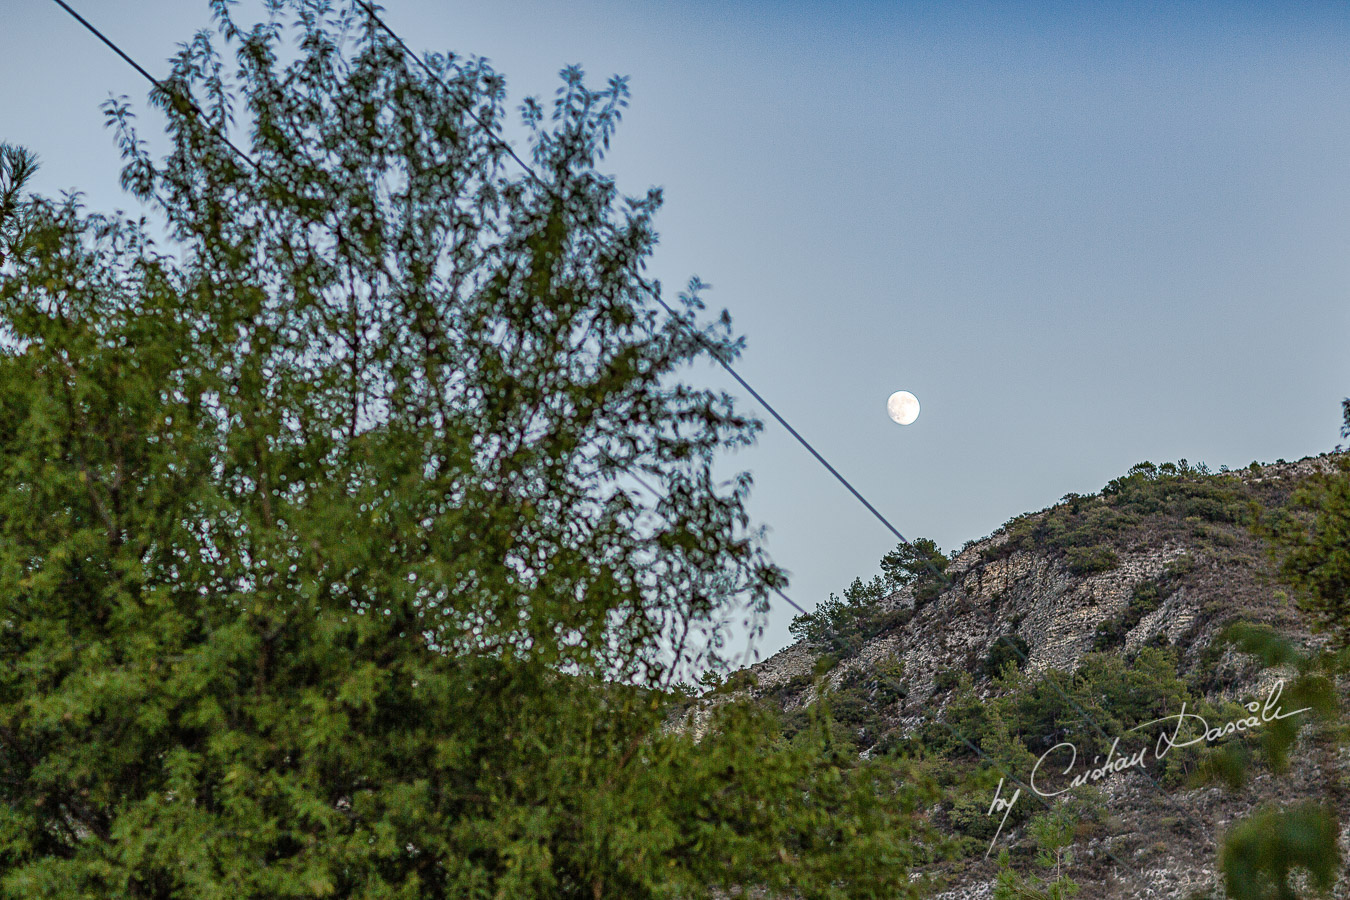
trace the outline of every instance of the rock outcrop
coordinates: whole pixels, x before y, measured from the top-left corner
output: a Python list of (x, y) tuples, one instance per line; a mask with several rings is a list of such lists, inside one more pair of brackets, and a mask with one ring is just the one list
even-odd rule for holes
[[(813, 678), (825, 649), (800, 642), (749, 668), (739, 690), (779, 703), (788, 715), (816, 701), (818, 692), (848, 686), (852, 673), (877, 671), (884, 663), (903, 683), (903, 690), (889, 692), (876, 710), (891, 738), (913, 737), (924, 722), (943, 713), (963, 672), (981, 697), (997, 689), (984, 665), (997, 641), (1014, 635), (1025, 644), (1024, 672), (1033, 678), (1051, 670), (1074, 672), (1093, 649), (1131, 656), (1148, 645), (1174, 648), (1180, 673), (1211, 702), (1261, 697), (1278, 676), (1214, 640), (1235, 619), (1268, 624), (1310, 646), (1318, 642), (1271, 578), (1269, 553), (1248, 527), (1192, 500), (1198, 515), (1178, 515), (1176, 507), (1140, 512), (1112, 498), (1066, 498), (1098, 508), (1110, 561), (1091, 571), (1076, 569), (1046, 517), (1059, 510), (1057, 522), (1072, 522), (1064, 505), (1017, 519), (992, 536), (966, 545), (946, 568), (952, 584), (914, 610), (907, 622), (868, 637), (851, 652), (831, 654), (825, 675)], [(1074, 875), (1091, 898), (1201, 898), (1222, 896), (1216, 853), (1227, 827), (1266, 801), (1324, 797), (1327, 777), (1348, 777), (1350, 753), (1341, 748), (1338, 773), (1325, 772), (1305, 739), (1284, 775), (1261, 770), (1240, 792), (1217, 786), (1161, 788), (1147, 766), (1125, 771), (1100, 781), (1108, 824), (1076, 844)], [(1202, 469), (1198, 476), (1214, 489), (1275, 509), (1301, 479), (1334, 466), (1335, 455), (1211, 475)], [(978, 857), (944, 869), (944, 900), (969, 900), (991, 897), (995, 865)], [(913, 589), (903, 588), (886, 599), (892, 607), (915, 607)], [(1141, 584), (1166, 584), (1153, 605), (1139, 603)], [(696, 705), (685, 724), (701, 728), (707, 713)], [(1025, 836), (1015, 827), (1000, 840), (1013, 846)], [(1350, 898), (1350, 881), (1342, 877), (1334, 896)], [(861, 742), (864, 756), (874, 751), (877, 734)]]

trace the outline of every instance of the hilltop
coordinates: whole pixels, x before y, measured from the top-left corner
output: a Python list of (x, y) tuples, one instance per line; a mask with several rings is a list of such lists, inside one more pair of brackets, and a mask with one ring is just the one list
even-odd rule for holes
[[(1269, 626), (1307, 649), (1322, 643), (1275, 579), (1270, 551), (1253, 523), (1278, 520), (1297, 486), (1345, 461), (1344, 453), (1217, 472), (1184, 462), (1138, 465), (1093, 496), (1069, 495), (1053, 507), (1013, 519), (993, 534), (967, 544), (944, 563), (948, 582), (921, 574), (899, 588), (882, 576), (858, 582), (793, 627), (803, 640), (729, 678), (690, 711), (685, 724), (698, 731), (718, 696), (750, 696), (780, 708), (788, 735), (827, 705), (839, 736), (861, 755), (896, 754), (924, 757), (944, 788), (930, 816), (962, 846), (956, 862), (933, 865), (945, 900), (991, 897), (998, 849), (1009, 849), (1014, 867), (1032, 867), (1027, 821), (1043, 809), (1025, 795), (994, 842), (1000, 817), (987, 815), (999, 778), (1028, 778), (1037, 758), (1060, 743), (1082, 748), (1077, 772), (1135, 725), (1187, 708), (1216, 725), (1244, 715), (1242, 704), (1267, 699), (1283, 672), (1264, 668), (1220, 637), (1236, 621)], [(1305, 736), (1282, 775), (1256, 763), (1250, 781), (1238, 790), (1198, 778), (1206, 763), (1200, 747), (1189, 747), (1096, 781), (1075, 800), (1072, 874), (1088, 897), (1221, 897), (1215, 855), (1227, 827), (1266, 801), (1324, 797), (1329, 778), (1346, 776), (1350, 761), (1344, 750), (1314, 748)], [(1232, 738), (1255, 749), (1260, 736)], [(1343, 876), (1335, 896), (1350, 896)]]

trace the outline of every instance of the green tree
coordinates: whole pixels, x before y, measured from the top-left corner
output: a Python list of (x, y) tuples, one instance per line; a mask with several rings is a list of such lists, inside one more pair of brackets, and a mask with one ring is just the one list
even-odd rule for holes
[(1030, 645), (1022, 636), (1010, 632), (998, 636), (991, 645), (983, 662), (982, 669), (985, 676), (992, 678), (998, 678), (1009, 663), (1019, 669), (1023, 668), (1030, 652)]
[[(907, 877), (922, 792), (884, 764), (862, 766), (812, 731), (785, 745), (771, 716), (733, 704), (718, 708), (702, 741), (668, 723), (676, 680), (697, 667), (719, 668), (729, 615), (759, 616), (782, 573), (765, 558), (743, 508), (750, 479), (715, 480), (717, 454), (752, 441), (759, 427), (725, 395), (684, 384), (680, 370), (711, 352), (733, 357), (740, 347), (726, 316), (706, 321), (695, 281), (675, 321), (653, 302), (640, 273), (654, 243), (659, 191), (626, 198), (597, 168), (628, 99), (622, 78), (594, 91), (567, 68), (555, 105), (523, 104), (535, 177), (513, 175), (498, 130), (505, 116), (504, 81), (483, 62), (439, 54), (422, 71), (353, 4), (275, 3), (271, 21), (243, 29), (219, 1), (216, 28), (185, 45), (152, 101), (167, 116), (170, 153), (151, 159), (123, 101), (108, 107), (126, 159), (123, 184), (162, 220), (174, 244), (160, 248), (139, 224), (85, 214), (74, 201), (25, 200), (25, 224), (0, 276), (0, 869), (2, 897), (676, 897), (705, 895), (711, 885), (753, 884), (820, 897), (889, 897), (917, 890)], [(233, 123), (252, 160), (241, 160), (218, 136)], [(221, 46), (232, 49), (239, 75), (229, 77)], [(659, 487), (658, 496), (637, 489), (630, 472)]]
[(836, 658), (853, 656), (867, 639), (906, 622), (910, 614), (908, 610), (886, 607), (885, 601), (889, 591), (882, 577), (874, 577), (867, 583), (856, 577), (841, 597), (833, 593), (811, 613), (794, 617), (789, 630), (796, 637), (809, 643), (819, 650)]
[(1024, 876), (1012, 868), (1009, 853), (1005, 850), (999, 855), (999, 869), (994, 888), (994, 900), (1019, 900), (1026, 897), (1035, 900), (1067, 900), (1077, 894), (1080, 888), (1065, 872), (1065, 868), (1072, 863), (1073, 855), (1071, 848), (1074, 840), (1077, 817), (1067, 804), (1060, 803), (1050, 810), (1032, 819), (1026, 827), (1037, 847), (1036, 862), (1046, 875)]
[(913, 584), (917, 603), (934, 599), (946, 584), (945, 572), (950, 561), (934, 541), (928, 538), (918, 538), (912, 542), (899, 544), (882, 559), (880, 565), (887, 584), (893, 589)]
[[(1293, 589), (1300, 605), (1309, 615), (1316, 629), (1329, 634), (1336, 648), (1350, 647), (1350, 460), (1341, 458), (1336, 470), (1307, 480), (1295, 493), (1290, 504), (1292, 515), (1283, 516), (1270, 531), (1273, 551), (1279, 559), (1279, 574)], [(1350, 407), (1346, 407), (1346, 428), (1350, 431)]]

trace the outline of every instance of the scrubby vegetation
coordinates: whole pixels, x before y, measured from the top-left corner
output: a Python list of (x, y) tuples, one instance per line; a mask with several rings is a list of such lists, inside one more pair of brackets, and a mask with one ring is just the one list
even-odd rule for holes
[(998, 677), (1009, 663), (1019, 669), (1023, 667), (1030, 648), (1027, 641), (1015, 632), (1000, 636), (991, 646), (981, 668), (987, 677)]
[[(1227, 623), (1249, 619), (1289, 628), (1300, 608), (1344, 647), (1346, 611), (1347, 479), (1344, 473), (1312, 479), (1254, 468), (1218, 473), (1182, 462), (1138, 465), (1093, 496), (1070, 494), (1049, 510), (1013, 519), (1005, 527), (1006, 540), (986, 546), (960, 578), (978, 577), (982, 567), (1022, 550), (1051, 555), (1077, 578), (1115, 569), (1126, 556), (1171, 545), (1187, 548), (1158, 574), (1134, 584), (1126, 607), (1096, 628), (1089, 651), (1072, 670), (1023, 671), (1030, 649), (1021, 612), (1012, 610), (987, 649), (950, 656), (955, 663), (932, 673), (934, 697), (921, 706), (905, 705), (912, 683), (893, 661), (873, 668), (854, 659), (843, 676), (830, 674), (866, 642), (907, 622), (913, 612), (896, 606), (896, 587), (912, 584), (916, 611), (948, 590), (948, 559), (933, 545), (896, 548), (870, 583), (857, 579), (846, 592), (794, 621), (793, 631), (824, 655), (814, 677), (820, 702), (791, 715), (797, 729), (824, 718), (835, 740), (868, 757), (916, 760), (941, 789), (934, 822), (953, 838), (964, 866), (983, 867), (981, 878), (996, 874), (996, 896), (1070, 896), (1076, 888), (1067, 872), (1071, 844), (1108, 834), (1106, 813), (1073, 790), (1074, 826), (1063, 802), (1047, 812), (1026, 797), (1008, 816), (1006, 827), (1019, 835), (995, 874), (983, 857), (1001, 821), (990, 813), (990, 798), (1007, 773), (1026, 779), (1041, 755), (1067, 741), (1077, 749), (1076, 775), (1091, 769), (1090, 760), (1129, 755), (1157, 744), (1160, 725), (1132, 729), (1184, 710), (1217, 724), (1250, 714), (1224, 694), (1254, 678), (1262, 658), (1290, 663), (1304, 657), (1249, 641), (1238, 655), (1214, 635)], [(1148, 764), (1149, 776), (1168, 792), (1215, 781), (1241, 782), (1255, 765), (1279, 771), (1270, 746), (1287, 755), (1298, 728), (1274, 722), (1259, 742), (1235, 736), (1173, 749)], [(1181, 590), (1198, 592), (1183, 602), (1199, 614), (1173, 647), (1164, 631), (1126, 654), (1126, 637)], [(1290, 703), (1334, 707), (1324, 685), (1317, 696), (1299, 677), (1285, 694)], [(1237, 872), (1234, 846), (1255, 840), (1252, 827), (1235, 832), (1224, 865)], [(1297, 606), (1266, 580), (1276, 572), (1293, 586)], [(1176, 734), (1181, 742), (1197, 737), (1196, 719)], [(1069, 761), (1040, 769), (1051, 784)], [(995, 611), (1016, 596), (995, 588)], [(1275, 540), (1275, 568), (1266, 565), (1266, 542)], [(1168, 829), (1185, 818), (1171, 813), (1156, 820)], [(1216, 573), (1224, 577), (1223, 590), (1214, 590)], [(1291, 813), (1294, 831), (1308, 829)], [(949, 608), (962, 614), (960, 597)]]
[(839, 658), (851, 657), (865, 641), (906, 623), (913, 615), (913, 609), (888, 606), (888, 599), (894, 591), (884, 578), (877, 576), (867, 583), (858, 578), (845, 590), (842, 597), (833, 594), (812, 613), (798, 616), (790, 624), (790, 633), (820, 650)]
[(1111, 570), (1117, 567), (1119, 560), (1117, 553), (1107, 544), (1097, 544), (1087, 547), (1069, 546), (1065, 552), (1067, 566), (1074, 575), (1084, 576)]
[[(1131, 658), (1117, 653), (1089, 653), (1075, 672), (1051, 671), (1034, 677), (1007, 666), (990, 696), (980, 696), (969, 678), (963, 679), (945, 711), (945, 720), (984, 752), (999, 751), (1010, 738), (1025, 751), (1037, 757), (1061, 741), (1073, 741), (1082, 754), (1105, 753), (1110, 743), (1097, 729), (1114, 736), (1144, 722), (1177, 712), (1184, 701), (1190, 709), (1198, 709), (1204, 701), (1193, 693), (1179, 673), (1175, 650), (1147, 646)], [(953, 759), (976, 759), (976, 752), (941, 726), (929, 724), (920, 735), (923, 745)]]
[[(1244, 526), (1251, 521), (1255, 493), (1240, 479), (1221, 473), (1212, 473), (1205, 465), (1191, 466), (1185, 459), (1156, 465), (1147, 461), (1132, 467), (1126, 475), (1109, 482), (1098, 496), (1067, 494), (1059, 504), (1043, 512), (1017, 517), (1006, 525), (1007, 540), (983, 551), (985, 561), (1004, 558), (1019, 550), (1036, 549), (1060, 554), (1074, 575), (1087, 575), (1112, 569), (1118, 564), (1118, 551), (1127, 548), (1147, 527), (1204, 536), (1213, 525)], [(1152, 537), (1168, 537), (1165, 532)]]

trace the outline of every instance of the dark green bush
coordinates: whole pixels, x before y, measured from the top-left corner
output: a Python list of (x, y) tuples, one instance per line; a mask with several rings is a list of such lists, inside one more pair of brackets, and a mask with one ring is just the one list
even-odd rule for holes
[(986, 677), (994, 678), (999, 676), (1007, 663), (1011, 662), (1020, 670), (1024, 667), (1029, 648), (1027, 641), (1015, 633), (1009, 633), (1001, 636), (992, 644), (982, 664), (982, 671)]
[(1070, 547), (1066, 552), (1066, 558), (1068, 567), (1075, 575), (1084, 576), (1115, 569), (1119, 562), (1118, 554), (1109, 546), (1104, 544), (1098, 544), (1090, 547)]
[(930, 538), (918, 538), (910, 543), (902, 543), (880, 560), (883, 577), (890, 587), (895, 588), (912, 585), (916, 608), (934, 600), (946, 586), (945, 573), (950, 560)]
[(947, 692), (957, 687), (960, 682), (960, 675), (958, 671), (954, 669), (943, 669), (938, 671), (935, 677), (935, 691), (940, 692)]
[(905, 697), (907, 692), (898, 677), (899, 672), (895, 664), (880, 666), (876, 669), (858, 668), (845, 673), (837, 687), (826, 694), (828, 707), (834, 721), (845, 727), (850, 742), (859, 750), (873, 747), (888, 729), (881, 712), (884, 708)]

